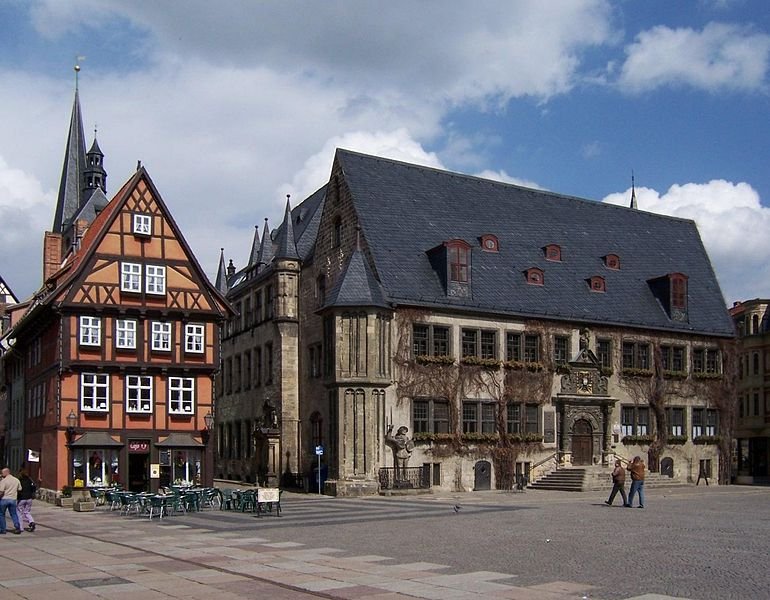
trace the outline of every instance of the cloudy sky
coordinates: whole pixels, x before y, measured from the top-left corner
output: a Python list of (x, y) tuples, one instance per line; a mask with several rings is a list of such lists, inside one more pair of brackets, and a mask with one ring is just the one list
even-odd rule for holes
[(278, 226), (286, 193), (299, 201), (327, 181), (336, 146), (541, 188), (600, 201), (627, 204), (634, 171), (639, 208), (696, 220), (727, 301), (770, 296), (770, 76), (770, 15), (765, 0), (497, 0), (280, 1), (134, 0), (2, 0), (0, 14), (0, 273), (19, 297), (27, 297), (40, 283), (42, 231), (51, 227), (74, 91), (73, 64), (80, 55), (80, 98), (89, 141), (96, 127), (108, 174), (108, 195), (117, 190), (142, 160), (204, 267), (213, 277), (221, 245), (239, 267), (247, 260), (254, 226), (267, 218)]

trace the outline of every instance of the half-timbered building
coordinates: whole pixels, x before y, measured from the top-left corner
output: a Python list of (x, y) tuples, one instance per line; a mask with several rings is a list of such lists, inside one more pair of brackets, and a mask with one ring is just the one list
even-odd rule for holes
[[(117, 483), (131, 490), (145, 490), (175, 482), (211, 484), (213, 474), (207, 433), (213, 417), (214, 376), (219, 364), (219, 326), (228, 312), (227, 303), (210, 284), (145, 169), (141, 166), (84, 230), (77, 245), (63, 258), (58, 269), (48, 277), (27, 312), (11, 332), (11, 351), (24, 365), (23, 383), (26, 397), (25, 446), (38, 454), (41, 487), (56, 490), (65, 485), (97, 486)], [(55, 243), (46, 246), (46, 259), (58, 263)]]

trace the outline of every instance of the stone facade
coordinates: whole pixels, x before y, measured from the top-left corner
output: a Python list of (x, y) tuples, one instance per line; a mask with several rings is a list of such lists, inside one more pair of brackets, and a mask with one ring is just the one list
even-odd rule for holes
[[(422, 255), (401, 264), (382, 262), (402, 241), (365, 218), (348, 168), (336, 159), (321, 203), (312, 198), (294, 209), (269, 239), (276, 244), (288, 224), (311, 218), (318, 228), (295, 235), (296, 246), (312, 244), (296, 264), (291, 285), (296, 285), (296, 313), (277, 314), (224, 339), (224, 393), (217, 406), (221, 476), (239, 477), (238, 463), (254, 478), (253, 455), (255, 423), (265, 419), (262, 407), (275, 404), (281, 419), (275, 432), (279, 465), (273, 468), (285, 483), (316, 490), (319, 445), (323, 451), (320, 476), (326, 493), (347, 496), (430, 488), (452, 491), (510, 487), (518, 475), (532, 479), (558, 465), (609, 465), (617, 457), (643, 456), (653, 469), (693, 482), (703, 468), (717, 475), (722, 441), (720, 423), (726, 378), (733, 356), (730, 349), (731, 329), (722, 300), (716, 302), (716, 335), (697, 322), (700, 303), (667, 295), (688, 282), (683, 271), (648, 278), (651, 303), (639, 310), (663, 313), (663, 326), (640, 313), (636, 322), (610, 321), (587, 312), (581, 317), (558, 314), (524, 314), (502, 307), (484, 306), (471, 285), (453, 280), (456, 250), (479, 254), (468, 235), (459, 240), (463, 224), (451, 224), (444, 215), (422, 214), (415, 199), (413, 213), (399, 216), (417, 222), (440, 221), (447, 232), (444, 246), (426, 244)], [(276, 383), (236, 393), (229, 379), (237, 377), (227, 363), (269, 341), (276, 349)], [(228, 297), (237, 305), (262, 289), (281, 290), (280, 260), (266, 266), (253, 265), (230, 277)], [(385, 439), (388, 428), (407, 427), (411, 447), (407, 471), (394, 482), (394, 459)], [(396, 291), (400, 274), (422, 269), (430, 261), (423, 290)], [(468, 277), (482, 282), (486, 273), (482, 254), (463, 265)], [(547, 265), (524, 269), (529, 284), (538, 285), (554, 271)], [(620, 270), (618, 254), (604, 256), (608, 282)], [(239, 429), (253, 449), (237, 451), (230, 431)], [(603, 274), (588, 278), (591, 293), (606, 291)], [(496, 237), (476, 231), (486, 250), (496, 251)], [(425, 171), (425, 179), (440, 178), (439, 187), (454, 176)], [(443, 282), (442, 298), (430, 297), (436, 280)], [(384, 204), (393, 189), (385, 187), (374, 194)], [(294, 292), (273, 299), (276, 307)]]
[(770, 360), (770, 299), (756, 299), (735, 303), (730, 312), (736, 324), (739, 340), (739, 374), (737, 390), (737, 408), (738, 416), (735, 435), (737, 442), (737, 465), (736, 482), (741, 483), (765, 483), (769, 482), (770, 446)]

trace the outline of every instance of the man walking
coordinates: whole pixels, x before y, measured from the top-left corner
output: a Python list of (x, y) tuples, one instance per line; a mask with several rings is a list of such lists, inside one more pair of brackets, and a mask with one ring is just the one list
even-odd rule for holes
[(635, 494), (638, 492), (639, 498), (639, 508), (644, 508), (644, 491), (645, 469), (645, 464), (639, 456), (636, 456), (627, 468), (631, 475), (632, 481), (628, 497), (627, 507), (632, 507)]
[(604, 502), (608, 505), (612, 505), (615, 497), (619, 491), (623, 502), (623, 506), (627, 505), (628, 501), (625, 489), (625, 471), (622, 466), (621, 460), (617, 459), (615, 462), (615, 467), (612, 473), (613, 488), (609, 497), (610, 498)]
[(15, 528), (13, 534), (21, 534), (21, 527), (17, 512), (17, 501), (18, 493), (21, 489), (21, 484), (19, 480), (12, 475), (9, 468), (6, 467), (2, 469), (2, 480), (0, 480), (0, 534), (6, 534), (6, 520), (5, 516), (6, 510), (9, 512)]

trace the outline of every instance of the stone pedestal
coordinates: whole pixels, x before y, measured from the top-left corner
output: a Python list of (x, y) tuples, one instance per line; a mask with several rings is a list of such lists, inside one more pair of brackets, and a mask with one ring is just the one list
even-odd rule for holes
[(95, 502), (82, 500), (73, 503), (73, 507), (74, 511), (81, 512), (89, 512), (94, 511), (96, 507)]

